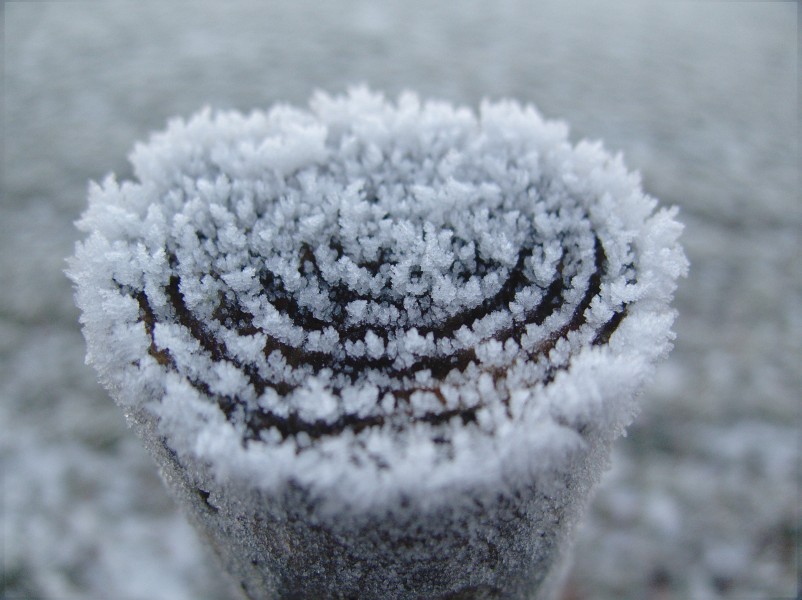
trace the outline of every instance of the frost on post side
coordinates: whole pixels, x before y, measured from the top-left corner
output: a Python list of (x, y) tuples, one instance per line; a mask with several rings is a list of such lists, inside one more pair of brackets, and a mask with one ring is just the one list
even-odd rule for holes
[(564, 125), (543, 120), (533, 108), (509, 102), (483, 104), (479, 113), (442, 103), (424, 103), (409, 93), (395, 103), (359, 88), (342, 97), (315, 96), (308, 111), (283, 106), (249, 114), (203, 111), (188, 121), (176, 120), (132, 154), (137, 181), (119, 184), (112, 177), (91, 189), (90, 206), (78, 225), (87, 234), (71, 264), (91, 361), (124, 408), (138, 408), (147, 397), (172, 450), (207, 461), (219, 476), (243, 477), (266, 490), (292, 479), (312, 490), (356, 504), (373, 503), (400, 489), (426, 495), (448, 486), (487, 483), (499, 486), (522, 471), (545, 479), (593, 431), (620, 433), (632, 417), (634, 393), (670, 345), (673, 313), (667, 304), (687, 264), (677, 241), (681, 229), (671, 210), (659, 210), (622, 163), (595, 144), (570, 145)]

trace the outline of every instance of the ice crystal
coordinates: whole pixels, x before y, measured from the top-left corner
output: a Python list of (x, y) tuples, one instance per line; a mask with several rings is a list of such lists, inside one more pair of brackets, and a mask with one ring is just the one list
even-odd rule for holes
[(159, 417), (161, 430), (174, 451), (207, 461), (220, 474), (238, 474), (267, 489), (291, 478), (317, 491), (333, 486), (350, 500), (371, 501), (394, 489), (430, 491), (458, 482), (548, 471), (591, 430), (618, 435), (634, 414), (634, 393), (670, 344), (673, 313), (668, 304), (687, 262), (676, 241), (682, 227), (641, 190), (638, 177), (596, 143), (569, 144), (565, 125), (544, 120), (533, 107), (510, 102), (484, 103), (478, 113), (404, 94), (394, 103), (363, 88), (341, 96), (315, 95), (308, 110), (280, 106), (247, 114), (204, 110), (187, 121), (177, 120), (131, 154), (137, 181), (118, 183), (112, 176), (90, 190), (90, 206), (78, 225), (88, 236), (78, 247), (71, 269), (89, 348), (88, 358), (124, 409), (145, 408)]

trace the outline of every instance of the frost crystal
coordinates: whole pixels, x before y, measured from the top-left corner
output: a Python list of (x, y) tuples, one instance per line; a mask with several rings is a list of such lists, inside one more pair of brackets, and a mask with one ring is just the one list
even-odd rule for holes
[(509, 102), (483, 104), (479, 114), (404, 94), (395, 104), (361, 88), (342, 97), (314, 96), (309, 111), (282, 106), (248, 115), (204, 111), (186, 122), (177, 120), (132, 153), (137, 181), (119, 184), (111, 177), (90, 191), (90, 206), (78, 225), (89, 237), (79, 245), (71, 268), (89, 347), (89, 359), (126, 410), (146, 408), (159, 418), (161, 430), (173, 451), (205, 461), (220, 475), (239, 475), (267, 490), (291, 479), (319, 492), (332, 488), (351, 502), (370, 502), (393, 490), (422, 494), (460, 482), (492, 479), (499, 484), (517, 473), (547, 472), (591, 430), (619, 434), (632, 416), (634, 392), (670, 345), (673, 312), (667, 306), (686, 263), (677, 241), (681, 226), (641, 191), (638, 178), (596, 144), (570, 145), (563, 124), (544, 121), (534, 109)]

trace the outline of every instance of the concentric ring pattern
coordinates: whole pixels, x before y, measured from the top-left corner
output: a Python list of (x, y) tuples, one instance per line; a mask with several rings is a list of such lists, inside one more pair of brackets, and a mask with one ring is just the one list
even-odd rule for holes
[[(454, 430), (470, 427), (492, 431), (482, 413), (515, 419), (523, 390), (543, 389), (583, 351), (609, 343), (639, 293), (636, 228), (654, 208), (621, 164), (594, 145), (570, 146), (563, 125), (544, 121), (532, 108), (506, 103), (484, 105), (479, 115), (446, 104), (422, 103), (410, 94), (393, 104), (362, 89), (341, 97), (317, 96), (308, 112), (283, 106), (249, 115), (203, 112), (188, 122), (176, 121), (131, 156), (139, 182), (119, 185), (110, 179), (94, 190), (81, 226), (90, 233), (82, 258), (103, 254), (91, 279), (103, 288), (104, 306), (119, 305), (132, 338), (146, 340), (144, 356), (131, 349), (127, 364), (150, 379), (157, 370), (181, 380), (219, 410), (247, 443), (281, 444), (290, 439), (300, 449), (344, 433), (426, 431), (431, 440), (447, 445)], [(636, 213), (625, 227), (616, 194), (627, 196)], [(95, 319), (110, 338), (109, 325)]]

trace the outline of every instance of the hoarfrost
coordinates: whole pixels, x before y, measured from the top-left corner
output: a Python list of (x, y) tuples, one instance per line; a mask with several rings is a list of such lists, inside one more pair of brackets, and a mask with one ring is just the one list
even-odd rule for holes
[(687, 264), (677, 241), (681, 229), (672, 210), (654, 211), (656, 202), (641, 191), (639, 180), (598, 144), (569, 145), (564, 124), (544, 121), (534, 108), (513, 102), (483, 103), (479, 114), (405, 94), (395, 104), (362, 87), (342, 96), (315, 95), (308, 110), (282, 106), (245, 115), (204, 110), (187, 121), (177, 119), (131, 154), (137, 181), (118, 184), (112, 176), (90, 190), (89, 207), (78, 225), (89, 237), (78, 246), (71, 266), (91, 361), (123, 406), (145, 406), (160, 418), (162, 431), (174, 451), (207, 461), (220, 476), (241, 476), (266, 489), (292, 478), (321, 493), (336, 481), (337, 493), (350, 502), (370, 502), (398, 489), (423, 494), (458, 483), (496, 477), (498, 485), (521, 470), (547, 477), (585, 431), (621, 433), (633, 416), (635, 392), (670, 346), (673, 313), (667, 304)]

